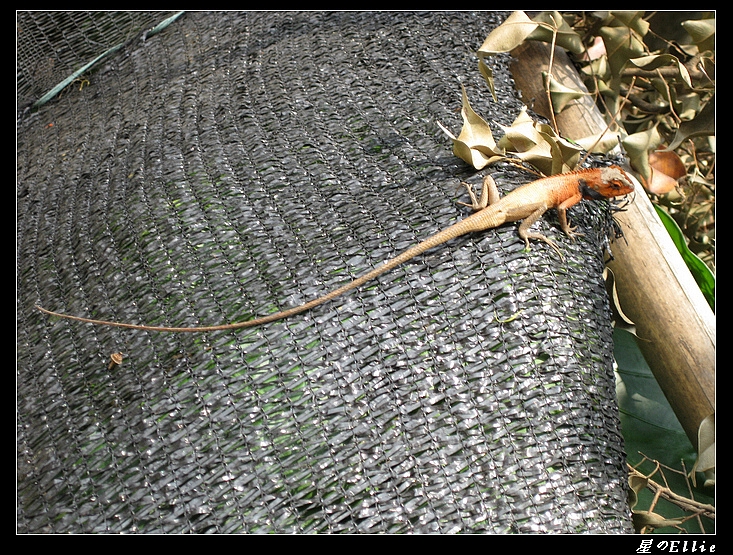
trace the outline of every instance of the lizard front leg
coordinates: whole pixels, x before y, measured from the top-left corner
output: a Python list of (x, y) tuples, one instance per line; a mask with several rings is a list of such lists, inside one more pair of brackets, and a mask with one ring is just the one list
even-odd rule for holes
[(584, 234), (574, 231), (578, 228), (574, 227), (571, 227), (567, 216), (567, 209), (561, 205), (557, 209), (560, 226), (562, 230), (567, 236), (573, 240), (576, 237), (582, 237)]
[[(554, 241), (539, 233), (530, 231), (530, 227), (540, 219), (547, 210), (547, 207), (541, 206), (524, 219), (520, 225), (518, 231), (519, 236), (525, 241), (526, 246), (526, 250), (530, 250), (530, 239), (536, 239), (544, 242), (554, 249), (563, 260), (564, 256)], [(564, 223), (567, 227), (567, 220), (563, 212), (563, 216), (561, 216), (561, 225), (564, 217)]]

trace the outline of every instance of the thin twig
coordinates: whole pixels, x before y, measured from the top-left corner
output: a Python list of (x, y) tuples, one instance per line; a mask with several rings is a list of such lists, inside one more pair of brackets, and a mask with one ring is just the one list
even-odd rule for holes
[(550, 117), (551, 117), (553, 129), (558, 136), (560, 134), (553, 107), (550, 89), (550, 85), (552, 78), (552, 69), (554, 62), (554, 55), (558, 25), (556, 21), (555, 24), (552, 28), (552, 38), (550, 52), (550, 57), (548, 66), (547, 77), (545, 84)]
[(648, 488), (654, 493), (655, 500), (661, 497), (686, 511), (707, 517), (713, 519), (715, 518), (715, 507), (711, 505), (702, 503), (677, 494), (668, 487), (660, 484), (651, 479), (650, 476), (657, 472), (659, 466), (648, 476), (640, 472), (630, 465), (628, 465), (630, 472), (635, 475), (646, 479)]

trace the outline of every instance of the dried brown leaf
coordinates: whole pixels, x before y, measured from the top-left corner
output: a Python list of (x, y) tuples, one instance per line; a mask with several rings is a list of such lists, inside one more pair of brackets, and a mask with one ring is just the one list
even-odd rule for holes
[(462, 85), (462, 108), (461, 113), (463, 120), (463, 125), (459, 136), (455, 137), (443, 127), (443, 130), (453, 139), (453, 150), (454, 154), (478, 170), (482, 169), (489, 164), (504, 157), (504, 150), (497, 145), (488, 123), (472, 109), (464, 87)]
[(479, 57), (489, 56), (494, 54), (508, 52), (512, 50), (524, 42), (527, 37), (538, 27), (538, 23), (534, 22), (522, 11), (515, 11), (499, 26), (494, 29), (487, 37), (478, 51)]
[(675, 189), (678, 184), (678, 180), (686, 175), (686, 170), (684, 165), (679, 157), (676, 153), (671, 151), (658, 150), (650, 153), (648, 158), (648, 163), (651, 170), (651, 178), (649, 182), (644, 181), (644, 187), (651, 193), (660, 195), (665, 194)]

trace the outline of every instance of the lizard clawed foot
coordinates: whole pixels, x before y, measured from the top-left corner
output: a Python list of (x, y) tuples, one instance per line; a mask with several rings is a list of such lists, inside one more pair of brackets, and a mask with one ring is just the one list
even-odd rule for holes
[(464, 182), (461, 182), (461, 185), (465, 187), (468, 193), (471, 200), (470, 204), (465, 202), (457, 201), (457, 204), (469, 207), (473, 209), (474, 211), (478, 211), (486, 207), (482, 205), (476, 196), (472, 186), (468, 183)]
[(464, 182), (460, 183), (467, 189), (467, 191), (471, 200), (471, 204), (460, 202), (457, 203), (469, 207), (475, 211), (479, 211), (484, 209), (490, 205), (498, 203), (500, 199), (499, 191), (493, 178), (489, 174), (484, 178), (482, 186), (481, 197), (477, 198), (473, 189), (472, 185)]
[(573, 241), (575, 241), (576, 237), (584, 237), (584, 233), (574, 231), (578, 228), (577, 227), (573, 227), (567, 226), (569, 227), (563, 228), (563, 232)]
[(556, 253), (560, 256), (561, 260), (565, 261), (565, 258), (561, 251), (555, 242), (543, 235), (538, 233), (529, 233), (522, 237), (525, 241), (526, 247), (526, 251), (530, 251), (530, 244), (529, 239), (534, 239), (542, 241), (547, 244), (554, 249)]

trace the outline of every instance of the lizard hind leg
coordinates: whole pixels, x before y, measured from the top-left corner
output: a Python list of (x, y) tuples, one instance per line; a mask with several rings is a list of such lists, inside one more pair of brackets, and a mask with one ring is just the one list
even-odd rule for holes
[(464, 182), (460, 183), (466, 188), (471, 200), (470, 204), (462, 202), (458, 202), (458, 204), (472, 208), (475, 212), (481, 210), (492, 204), (494, 204), (499, 201), (500, 197), (498, 189), (495, 182), (491, 176), (489, 175), (484, 177), (480, 199), (477, 198), (473, 190), (473, 186)]

